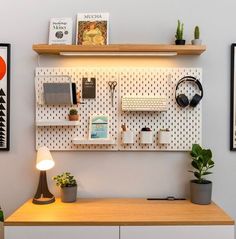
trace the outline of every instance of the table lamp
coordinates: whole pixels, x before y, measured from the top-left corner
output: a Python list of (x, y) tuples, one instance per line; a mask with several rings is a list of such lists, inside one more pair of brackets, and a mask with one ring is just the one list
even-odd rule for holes
[(50, 193), (48, 187), (47, 183), (46, 170), (52, 169), (55, 164), (55, 163), (50, 152), (47, 147), (43, 147), (45, 146), (39, 148), (37, 153), (36, 168), (41, 171), (40, 172), (39, 184), (38, 185), (37, 191), (33, 199), (33, 203), (36, 204), (42, 204), (40, 205), (46, 204), (54, 203), (55, 199), (54, 195)]

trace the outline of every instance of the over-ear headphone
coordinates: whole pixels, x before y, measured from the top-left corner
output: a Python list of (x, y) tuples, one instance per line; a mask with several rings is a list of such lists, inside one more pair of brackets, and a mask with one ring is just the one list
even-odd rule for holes
[[(177, 84), (176, 87), (175, 94), (175, 98), (178, 105), (183, 108), (187, 107), (188, 105), (192, 107), (196, 107), (199, 103), (203, 97), (203, 88), (199, 80), (192, 76), (186, 76), (182, 78), (181, 78)], [(191, 82), (197, 85), (201, 93), (201, 95), (197, 94), (196, 93), (190, 101), (187, 96), (185, 94), (181, 94), (177, 95), (177, 91), (180, 84), (184, 83), (185, 82)]]

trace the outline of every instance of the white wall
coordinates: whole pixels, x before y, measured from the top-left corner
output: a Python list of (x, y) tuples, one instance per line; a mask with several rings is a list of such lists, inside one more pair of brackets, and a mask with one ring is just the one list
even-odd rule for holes
[[(167, 43), (173, 40), (178, 17), (185, 22), (186, 39), (191, 40), (193, 27), (197, 24), (201, 26), (202, 37), (207, 47), (207, 52), (199, 57), (181, 57), (164, 59), (140, 60), (133, 60), (130, 64), (135, 65), (178, 66), (203, 67), (205, 95), (203, 102), (203, 142), (206, 147), (210, 147), (213, 151), (216, 163), (215, 172), (211, 178), (214, 182), (213, 199), (219, 204), (231, 215), (236, 219), (236, 190), (235, 186), (236, 178), (236, 154), (229, 151), (230, 69), (230, 45), (236, 38), (235, 21), (235, 12), (236, 4), (235, 0), (216, 1), (162, 0), (147, 0), (143, 1), (131, 0), (108, 1), (110, 0), (82, 1), (42, 0), (38, 1), (26, 0), (16, 1), (10, 0), (6, 1), (0, 0), (0, 42), (8, 42), (12, 44), (11, 112), (11, 152), (0, 152), (0, 203), (7, 215), (11, 213), (27, 199), (34, 195), (38, 180), (38, 173), (35, 168), (34, 96), (34, 69), (37, 64), (37, 55), (30, 49), (33, 43), (47, 43), (48, 21), (51, 17), (60, 17), (75, 16), (77, 12), (110, 12), (110, 23), (111, 27), (110, 36), (111, 43)], [(54, 175), (63, 171), (70, 171), (79, 178), (80, 186), (79, 196), (94, 197), (133, 197), (164, 196), (169, 195), (184, 196), (188, 195), (188, 182), (191, 177), (187, 171), (190, 161), (188, 153), (162, 153), (102, 152), (98, 153), (84, 152), (57, 152), (52, 154), (56, 162), (56, 167), (48, 173), (49, 182), (53, 192), (58, 193), (50, 178)], [(40, 61), (43, 66), (59, 65), (72, 66), (79, 64), (89, 64), (89, 60), (71, 60), (41, 57)], [(108, 64), (113, 65), (122, 64), (122, 60), (97, 60), (91, 65)]]

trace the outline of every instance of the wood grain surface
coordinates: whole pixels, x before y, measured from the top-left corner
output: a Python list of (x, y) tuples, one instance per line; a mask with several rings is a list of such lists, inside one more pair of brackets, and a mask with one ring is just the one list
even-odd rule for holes
[(36, 44), (32, 46), (32, 48), (36, 53), (41, 54), (47, 54), (58, 55), (62, 52), (103, 52), (107, 53), (112, 52), (119, 53), (131, 52), (135, 53), (140, 52), (154, 52), (152, 53), (159, 52), (175, 52), (179, 55), (200, 55), (206, 50), (206, 46), (202, 45), (178, 45), (156, 44), (114, 44), (99, 46), (92, 46), (70, 45), (54, 45), (40, 44)]
[(38, 205), (32, 204), (31, 200), (27, 202), (22, 206), (8, 218), (5, 223), (5, 226), (27, 225), (233, 225), (234, 221), (220, 208), (214, 203), (207, 205), (197, 205), (187, 201), (149, 201), (145, 199), (79, 199), (74, 203), (62, 203), (58, 198), (55, 203), (47, 205)]

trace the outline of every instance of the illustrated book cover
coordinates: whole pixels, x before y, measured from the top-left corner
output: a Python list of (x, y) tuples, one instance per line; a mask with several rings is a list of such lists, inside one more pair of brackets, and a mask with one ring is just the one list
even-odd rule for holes
[(79, 45), (106, 45), (110, 42), (108, 42), (109, 24), (109, 13), (81, 13), (77, 14), (77, 23), (76, 44)]

